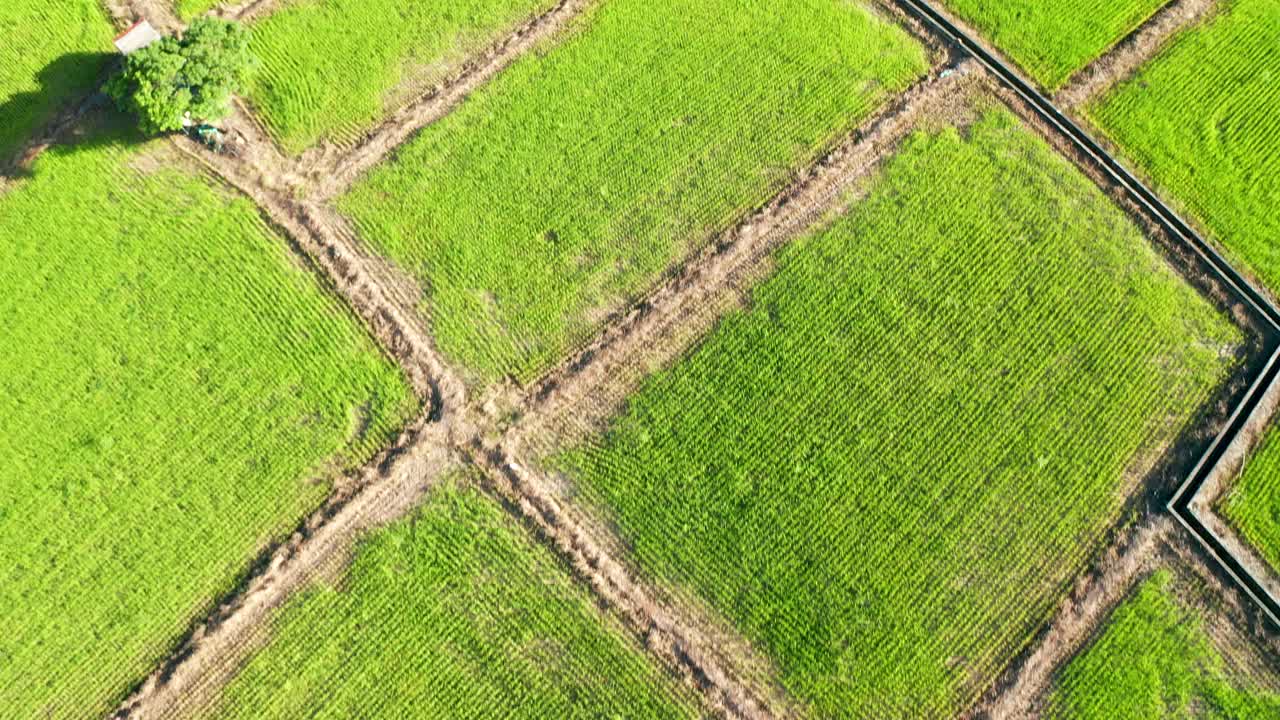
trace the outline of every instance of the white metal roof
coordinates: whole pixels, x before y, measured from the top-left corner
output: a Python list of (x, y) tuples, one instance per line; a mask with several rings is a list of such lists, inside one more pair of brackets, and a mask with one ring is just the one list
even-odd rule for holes
[(121, 54), (128, 55), (151, 44), (162, 37), (145, 19), (138, 22), (115, 39), (114, 43)]

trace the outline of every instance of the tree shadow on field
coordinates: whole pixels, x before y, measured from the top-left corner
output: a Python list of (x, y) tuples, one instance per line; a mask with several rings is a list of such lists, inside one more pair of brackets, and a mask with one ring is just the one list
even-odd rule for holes
[(46, 150), (93, 147), (109, 144), (136, 143), (145, 139), (137, 131), (130, 132), (131, 124), (102, 91), (103, 85), (118, 62), (118, 55), (106, 52), (72, 52), (56, 58), (35, 74), (40, 89), (15, 94), (0, 104), (0, 177), (13, 179), (32, 176), (35, 158)]

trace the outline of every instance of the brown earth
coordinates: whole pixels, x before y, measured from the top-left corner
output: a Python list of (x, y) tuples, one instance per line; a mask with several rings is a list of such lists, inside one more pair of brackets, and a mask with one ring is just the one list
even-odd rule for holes
[(1104, 629), (1112, 611), (1127, 598), (1144, 579), (1160, 568), (1173, 568), (1178, 576), (1193, 577), (1205, 586), (1203, 594), (1179, 593), (1181, 599), (1198, 610), (1213, 641), (1232, 665), (1251, 678), (1270, 678), (1268, 685), (1280, 684), (1280, 669), (1274, 660), (1280, 657), (1280, 639), (1268, 632), (1253, 607), (1207, 565), (1193, 538), (1168, 515), (1155, 516), (1123, 533), (1092, 572), (1079, 580), (1034, 649), (1004, 680), (1003, 690), (970, 711), (968, 718), (1015, 719), (1040, 718), (1058, 675), (1074, 656), (1086, 648)]
[(1032, 651), (1018, 667), (1001, 680), (997, 690), (968, 713), (968, 718), (1038, 718), (1038, 706), (1051, 686), (1054, 674), (1081, 649), (1103, 623), (1111, 611), (1129, 592), (1139, 578), (1154, 569), (1158, 562), (1156, 550), (1159, 543), (1176, 529), (1169, 517), (1156, 517), (1122, 535), (1103, 556), (1093, 571), (1079, 579)]

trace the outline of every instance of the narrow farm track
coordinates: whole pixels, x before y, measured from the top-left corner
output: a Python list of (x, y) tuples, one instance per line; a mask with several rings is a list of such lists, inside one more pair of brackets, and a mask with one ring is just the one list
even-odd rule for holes
[(1173, 36), (1208, 17), (1219, 5), (1219, 0), (1175, 0), (1162, 8), (1131, 34), (1077, 73), (1054, 97), (1054, 103), (1063, 108), (1074, 109), (1128, 78), (1158, 53)]
[(597, 0), (562, 0), (556, 6), (526, 23), (465, 64), (449, 78), (415, 101), (391, 115), (377, 128), (348, 150), (340, 151), (332, 146), (326, 146), (303, 161), (303, 171), (315, 184), (311, 197), (318, 201), (325, 201), (342, 193), (357, 179), (422, 128), (443, 117), (485, 83), (539, 43), (563, 31), (578, 14), (593, 4)]
[(339, 572), (358, 535), (407, 514), (432, 484), (457, 465), (450, 450), (449, 426), (425, 421), (425, 417), (406, 430), (392, 447), (382, 452), (350, 479), (348, 486), (335, 493), (286, 541), (259, 558), (247, 582), (192, 631), (184, 643), (121, 704), (112, 718), (167, 718), (197, 708), (209, 700), (265, 638), (272, 612), (294, 593), (317, 579)]
[(968, 718), (1028, 718), (1037, 716), (1033, 708), (1047, 693), (1055, 673), (1082, 648), (1101, 625), (1110, 611), (1121, 601), (1142, 575), (1151, 571), (1158, 562), (1157, 549), (1160, 543), (1166, 542), (1176, 529), (1169, 517), (1155, 517), (1119, 538), (1107, 551), (1092, 573), (1079, 579), (1053, 620), (1030, 653), (999, 683), (994, 692), (967, 714)]
[(455, 377), (435, 351), (427, 332), (410, 307), (402, 307), (385, 292), (375, 273), (366, 267), (366, 257), (354, 248), (350, 237), (337, 231), (314, 209), (263, 186), (260, 177), (245, 171), (245, 164), (236, 158), (213, 154), (185, 138), (179, 137), (172, 141), (177, 148), (252, 199), (271, 222), (285, 233), (310, 260), (323, 270), (325, 276), (366, 322), (385, 347), (401, 362), (414, 389), (429, 405), (429, 415), (440, 416), (443, 407), (461, 407), (464, 390), (461, 381)]
[(235, 4), (224, 4), (215, 10), (216, 16), (243, 22), (248, 22), (272, 13), (280, 3), (280, 0), (246, 0), (248, 1)]
[(104, 0), (103, 4), (111, 17), (122, 27), (127, 27), (140, 20), (145, 19), (161, 33), (172, 33), (180, 30), (185, 26), (174, 11), (172, 0)]
[[(766, 265), (771, 251), (828, 212), (832, 201), (874, 171), (915, 127), (918, 118), (960, 112), (978, 70), (973, 62), (964, 62), (942, 77), (937, 70), (908, 90), (812, 166), (800, 173), (796, 182), (708, 246), (624, 314), (610, 322), (596, 339), (534, 383), (518, 406), (524, 419), (514, 434), (522, 439), (551, 429), (566, 437), (599, 428), (644, 374), (665, 364), (745, 293)], [(575, 427), (564, 427), (569, 419)]]
[[(1107, 551), (1093, 573), (1079, 580), (1051, 623), (1028, 654), (1002, 680), (999, 686), (966, 715), (966, 719), (991, 718), (1029, 720), (1043, 716), (1045, 704), (1062, 668), (1095, 640), (1106, 627), (1113, 611), (1127, 600), (1144, 579), (1161, 568), (1175, 568), (1199, 578), (1220, 602), (1215, 604), (1205, 622), (1220, 626), (1215, 635), (1230, 634), (1241, 640), (1249, 628), (1228, 625), (1243, 620), (1246, 625), (1266, 623), (1249, 599), (1223, 582), (1196, 547), (1194, 539), (1187, 536), (1170, 514), (1151, 517), (1122, 534)], [(1269, 636), (1262, 640), (1262, 648), (1271, 651), (1280, 650), (1280, 638)]]

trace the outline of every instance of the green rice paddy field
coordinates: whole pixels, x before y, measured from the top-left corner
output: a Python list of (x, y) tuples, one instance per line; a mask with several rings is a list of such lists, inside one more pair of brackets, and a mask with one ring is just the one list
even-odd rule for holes
[(527, 382), (593, 333), (607, 313), (652, 285), (658, 275), (789, 182), (792, 174), (928, 68), (924, 50), (901, 30), (855, 2), (795, 0), (784, 5), (741, 0), (607, 0), (579, 20), (569, 38), (520, 60), (445, 118), (430, 126), (339, 200), (369, 244), (420, 280), (427, 294), (423, 307), (442, 352), (486, 383), (508, 376)]
[(406, 2), (402, 0), (289, 0), (253, 25), (252, 48), (263, 64), (247, 91), (258, 115), (285, 149), (296, 154), (324, 138), (341, 143), (351, 142), (404, 102), (442, 79), (462, 61), (530, 17), (554, 5), (554, 0), (450, 0), (446, 2)]
[(105, 66), (114, 32), (97, 0), (5, 0), (0, 6), (0, 101), (0, 164), (8, 161), (21, 145), (59, 110), (93, 88)]
[(1168, 0), (941, 0), (942, 4), (951, 9), (1027, 72), (1043, 87), (1053, 90), (1063, 85), (1072, 75), (1134, 30), (1162, 6)]
[(1028, 641), (1117, 521), (1150, 455), (1180, 429), (1232, 365), (1223, 354), (1241, 339), (1237, 330), (1177, 276), (1120, 210), (1005, 109), (988, 109), (971, 128), (916, 133), (845, 216), (783, 248), (774, 274), (752, 292), (748, 309), (730, 315), (684, 359), (647, 380), (600, 439), (547, 458), (580, 487), (581, 496), (616, 525), (639, 565), (661, 582), (702, 597), (772, 658), (788, 691), (821, 717), (951, 717), (965, 710)]
[(1274, 676), (1254, 677), (1264, 667), (1256, 662), (1234, 662), (1219, 647), (1204, 622), (1204, 607), (1190, 607), (1180, 595), (1179, 586), (1188, 583), (1171, 569), (1162, 569), (1139, 585), (1135, 593), (1114, 611), (1097, 639), (1063, 669), (1050, 697), (1046, 717), (1052, 720), (1170, 720), (1193, 717), (1220, 720), (1259, 720), (1280, 717), (1280, 681)]
[(1273, 428), (1249, 460), (1242, 475), (1234, 484), (1221, 503), (1221, 510), (1226, 518), (1241, 531), (1247, 541), (1261, 553), (1275, 569), (1280, 570), (1280, 429)]
[(687, 718), (701, 716), (696, 702), (643, 654), (618, 624), (595, 607), (585, 588), (571, 579), (548, 549), (534, 541), (490, 500), (472, 490), (447, 485), (431, 490), (425, 504), (409, 518), (364, 540), (339, 588), (319, 587), (300, 594), (272, 620), (272, 640), (231, 683), (211, 718), (396, 718)]
[[(1184, 32), (1133, 78), (1087, 108), (1088, 114), (1168, 199), (1186, 211), (1240, 268), (1251, 271), (1273, 294), (1280, 291), (1280, 139), (1280, 52), (1280, 4), (1269, 0), (1231, 0), (1203, 26)], [(1259, 470), (1249, 471), (1248, 486), (1233, 497), (1226, 507), (1228, 518), (1274, 562), (1280, 555), (1280, 485), (1272, 481), (1274, 461), (1264, 456)]]
[(164, 143), (148, 144), (107, 126), (78, 145), (52, 148), (35, 163), (31, 174), (0, 195), (0, 313), (5, 351), (0, 356), (0, 603), (0, 715), (17, 718), (101, 718), (168, 653), (195, 618), (203, 618), (265, 544), (286, 534), (327, 495), (331, 472), (363, 462), (388, 441), (418, 405), (403, 378), (336, 298), (321, 290), (312, 273), (301, 267), (249, 202), (184, 169)]

